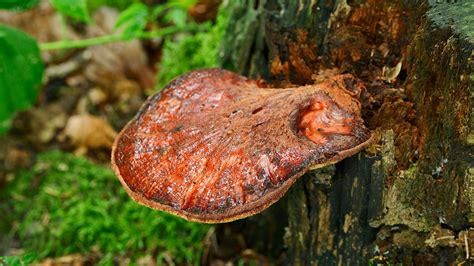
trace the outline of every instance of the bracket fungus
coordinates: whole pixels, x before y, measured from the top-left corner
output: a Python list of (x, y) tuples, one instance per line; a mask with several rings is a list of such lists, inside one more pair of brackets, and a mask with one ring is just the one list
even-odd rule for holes
[(337, 162), (360, 151), (370, 143), (371, 135), (360, 116), (360, 104), (356, 97), (362, 86), (349, 74), (339, 75), (321, 84), (282, 89), (266, 88), (264, 84), (221, 69), (209, 69), (190, 72), (175, 79), (159, 93), (150, 97), (144, 104), (134, 119), (129, 122), (115, 141), (112, 153), (112, 164), (117, 175), (130, 196), (136, 201), (151, 208), (172, 213), (188, 220), (209, 223), (228, 222), (258, 213), (282, 197), (292, 184), (306, 171)]

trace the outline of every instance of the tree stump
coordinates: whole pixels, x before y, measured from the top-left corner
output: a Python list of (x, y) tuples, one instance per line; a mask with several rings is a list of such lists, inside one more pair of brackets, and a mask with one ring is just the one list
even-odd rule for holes
[[(222, 66), (251, 77), (265, 79), (271, 84), (311, 84), (340, 72), (352, 73), (366, 84), (366, 91), (361, 98), (364, 109), (364, 119), (375, 135), (376, 141), (369, 149), (337, 164), (306, 175), (295, 184), (284, 201), (287, 205), (286, 216), (277, 218), (288, 220), (284, 241), (286, 263), (300, 265), (323, 264), (366, 265), (370, 262), (402, 262), (408, 264), (456, 263), (471, 262), (474, 256), (474, 169), (473, 149), (474, 141), (473, 117), (474, 5), (473, 1), (352, 0), (319, 0), (238, 0), (229, 2), (231, 16), (222, 48)], [(272, 214), (264, 214), (250, 219), (268, 219)]]

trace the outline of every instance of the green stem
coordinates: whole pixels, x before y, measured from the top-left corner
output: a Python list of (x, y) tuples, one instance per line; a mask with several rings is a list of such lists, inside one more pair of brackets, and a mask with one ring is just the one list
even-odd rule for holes
[(39, 46), (42, 51), (63, 49), (82, 48), (88, 47), (96, 45), (100, 45), (120, 41), (127, 41), (133, 39), (150, 39), (157, 38), (183, 31), (195, 30), (197, 26), (191, 25), (187, 27), (171, 27), (163, 28), (159, 30), (155, 31), (148, 31), (139, 33), (131, 38), (127, 35), (121, 34), (115, 34), (96, 37), (87, 39), (77, 40), (61, 41), (55, 42), (41, 43)]

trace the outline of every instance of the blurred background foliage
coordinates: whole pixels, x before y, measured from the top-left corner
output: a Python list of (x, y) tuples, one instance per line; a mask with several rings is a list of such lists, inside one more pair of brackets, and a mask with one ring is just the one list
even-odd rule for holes
[[(45, 5), (55, 8), (48, 16), (59, 15), (62, 24), (57, 26), (63, 30), (71, 27), (77, 35), (63, 34), (64, 38), (47, 41), (32, 36), (28, 29), (0, 24), (0, 265), (20, 265), (58, 260), (106, 265), (123, 264), (202, 264), (209, 249), (208, 239), (213, 233), (213, 227), (189, 222), (139, 205), (130, 199), (109, 167), (110, 144), (103, 146), (92, 146), (80, 157), (76, 149), (79, 144), (66, 138), (71, 118), (85, 112), (89, 116), (100, 116), (111, 123), (101, 127), (119, 130), (134, 113), (147, 96), (159, 90), (176, 76), (193, 69), (218, 66), (219, 44), (225, 30), (228, 16), (224, 3), (216, 14), (190, 15), (193, 8), (200, 3), (194, 0), (145, 1), (119, 0), (79, 0), (21, 1), (9, 0), (0, 2), (0, 22), (3, 15), (9, 18), (21, 17), (26, 12), (39, 13)], [(69, 74), (59, 77), (52, 74), (60, 66), (80, 62), (83, 55), (96, 45), (105, 47), (110, 50), (115, 47), (104, 46), (116, 42), (123, 42), (131, 48), (137, 40), (147, 55), (146, 65), (156, 77), (152, 83), (135, 78), (139, 88), (137, 105), (134, 98), (123, 92), (117, 92), (117, 86), (110, 88), (91, 78), (84, 80), (88, 68), (81, 65)], [(99, 23), (94, 16), (105, 7), (119, 11), (112, 31), (99, 35), (82, 34)], [(98, 91), (106, 92), (106, 100), (95, 102), (91, 94)], [(53, 127), (47, 135), (41, 122)], [(43, 112), (49, 115), (45, 119), (40, 116)], [(48, 25), (37, 25), (35, 30)], [(95, 133), (105, 130), (94, 128)], [(215, 5), (221, 1), (208, 1)], [(55, 108), (62, 108), (57, 114)], [(112, 75), (110, 79), (119, 78)]]
[[(51, 43), (39, 43), (20, 30), (0, 24), (0, 89), (0, 134), (6, 132), (12, 117), (17, 111), (25, 109), (35, 103), (42, 80), (44, 68), (41, 59), (40, 51), (73, 48), (84, 48), (89, 46), (105, 44), (111, 42), (138, 39), (151, 39), (165, 36), (164, 40), (163, 59), (159, 65), (160, 70), (157, 77), (157, 84), (161, 87), (179, 74), (193, 69), (218, 66), (218, 55), (220, 39), (225, 30), (227, 19), (225, 8), (221, 8), (216, 21), (209, 21), (199, 24), (188, 18), (188, 10), (195, 4), (197, 0), (170, 0), (154, 5), (147, 5), (139, 1), (127, 0), (114, 1), (106, 0), (49, 0), (49, 2), (62, 17), (70, 18), (72, 22), (89, 24), (94, 23), (90, 14), (104, 5), (118, 8), (121, 12), (115, 23), (115, 32), (107, 36), (101, 36), (84, 40), (62, 40)], [(30, 1), (10, 0), (0, 2), (0, 9), (13, 10), (12, 12), (19, 12), (37, 5), (39, 1)], [(150, 28), (158, 30), (148, 30), (147, 26)], [(17, 73), (24, 73), (20, 77)], [(192, 30), (194, 34), (188, 33)]]
[(215, 24), (206, 24), (207, 29), (203, 32), (199, 32), (193, 35), (185, 35), (181, 36), (176, 40), (166, 40), (163, 51), (163, 57), (160, 64), (160, 69), (157, 76), (157, 87), (161, 88), (175, 77), (188, 71), (201, 68), (219, 67), (219, 54), (220, 41), (223, 36), (227, 22), (228, 15), (225, 8), (222, 8), (218, 14)]

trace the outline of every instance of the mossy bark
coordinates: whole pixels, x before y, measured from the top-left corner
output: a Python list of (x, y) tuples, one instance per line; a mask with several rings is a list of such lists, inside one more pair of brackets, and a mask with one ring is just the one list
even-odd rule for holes
[(316, 264), (366, 264), (370, 261), (404, 262), (408, 264), (441, 262), (460, 263), (474, 258), (474, 183), (474, 161), (473, 156), (474, 134), (473, 105), (474, 17), (474, 4), (470, 1), (446, 1), (454, 3), (434, 3), (438, 1), (323, 0), (319, 1), (301, 0), (238, 0), (230, 2), (231, 16), (222, 52), (222, 65), (254, 78), (262, 78), (273, 84), (304, 84), (313, 83), (333, 73), (350, 72), (365, 82), (367, 90), (366, 96), (362, 98), (364, 118), (376, 137), (376, 142), (366, 151), (345, 160), (332, 167), (305, 175), (291, 190), (286, 198), (288, 216), (280, 219), (288, 219), (285, 237), (285, 257), (287, 263), (303, 265)]

